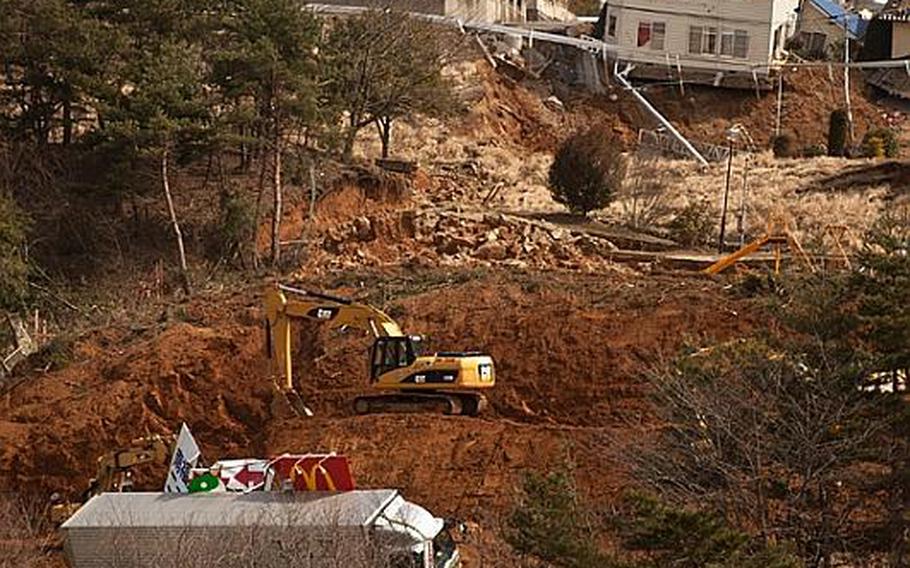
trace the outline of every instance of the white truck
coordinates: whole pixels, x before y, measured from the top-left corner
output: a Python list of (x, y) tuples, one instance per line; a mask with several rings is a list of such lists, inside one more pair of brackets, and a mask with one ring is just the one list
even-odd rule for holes
[(105, 493), (92, 498), (62, 525), (68, 563), (74, 568), (159, 568), (172, 566), (186, 568), (247, 566), (324, 568), (342, 566), (352, 568), (455, 568), (461, 565), (458, 549), (444, 521), (417, 505), (406, 501), (397, 490), (381, 489), (340, 492), (263, 492), (237, 493), (223, 492), (184, 494), (158, 493)]

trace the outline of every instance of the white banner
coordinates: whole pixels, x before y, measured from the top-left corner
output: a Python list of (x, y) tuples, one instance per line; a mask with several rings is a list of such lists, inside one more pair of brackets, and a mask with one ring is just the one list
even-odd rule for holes
[(199, 447), (186, 424), (184, 423), (181, 428), (165, 482), (164, 493), (189, 493), (190, 470), (195, 467), (201, 455)]

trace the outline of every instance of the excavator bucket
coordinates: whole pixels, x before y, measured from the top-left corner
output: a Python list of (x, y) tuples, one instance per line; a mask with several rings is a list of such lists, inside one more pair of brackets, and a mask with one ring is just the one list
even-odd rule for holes
[(289, 346), (290, 342), (290, 329), (286, 324), (281, 331), (280, 346), (273, 345), (272, 331), (270, 323), (266, 320), (264, 330), (267, 356), (269, 356), (270, 374), (277, 379), (273, 365), (276, 365), (275, 348), (285, 354), (282, 362), (276, 363), (279, 365), (284, 364), (281, 381), (276, 380), (273, 384), (274, 395), (272, 400), (271, 411), (273, 416), (293, 417), (311, 417), (315, 414), (305, 403), (302, 397), (293, 387), (292, 381), (288, 378), (291, 374)]
[[(300, 394), (295, 390), (279, 389), (275, 388), (280, 391), (277, 396), (273, 398), (273, 405), (272, 412), (273, 416), (286, 416), (290, 415), (298, 417), (310, 417), (315, 416), (313, 412), (306, 404)], [(276, 402), (279, 407), (276, 408)]]

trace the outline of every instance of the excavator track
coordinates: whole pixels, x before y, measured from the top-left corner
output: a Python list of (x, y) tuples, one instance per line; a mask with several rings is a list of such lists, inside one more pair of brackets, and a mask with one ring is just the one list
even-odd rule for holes
[(425, 413), (429, 412), (450, 415), (456, 415), (477, 416), (487, 405), (487, 400), (483, 395), (476, 393), (414, 392), (401, 392), (375, 395), (368, 395), (357, 397), (354, 402), (354, 409), (359, 415), (381, 413)]

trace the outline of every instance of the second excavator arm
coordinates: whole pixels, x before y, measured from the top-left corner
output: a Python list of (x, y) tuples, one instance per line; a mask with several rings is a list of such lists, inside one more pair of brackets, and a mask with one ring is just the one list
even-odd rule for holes
[(279, 284), (268, 287), (266, 292), (265, 305), (268, 326), (269, 354), (277, 363), (281, 377), (283, 390), (293, 393), (292, 343), (291, 320), (298, 319), (310, 320), (329, 325), (334, 328), (355, 328), (371, 334), (375, 337), (401, 337), (405, 335), (398, 324), (390, 317), (371, 305)]

